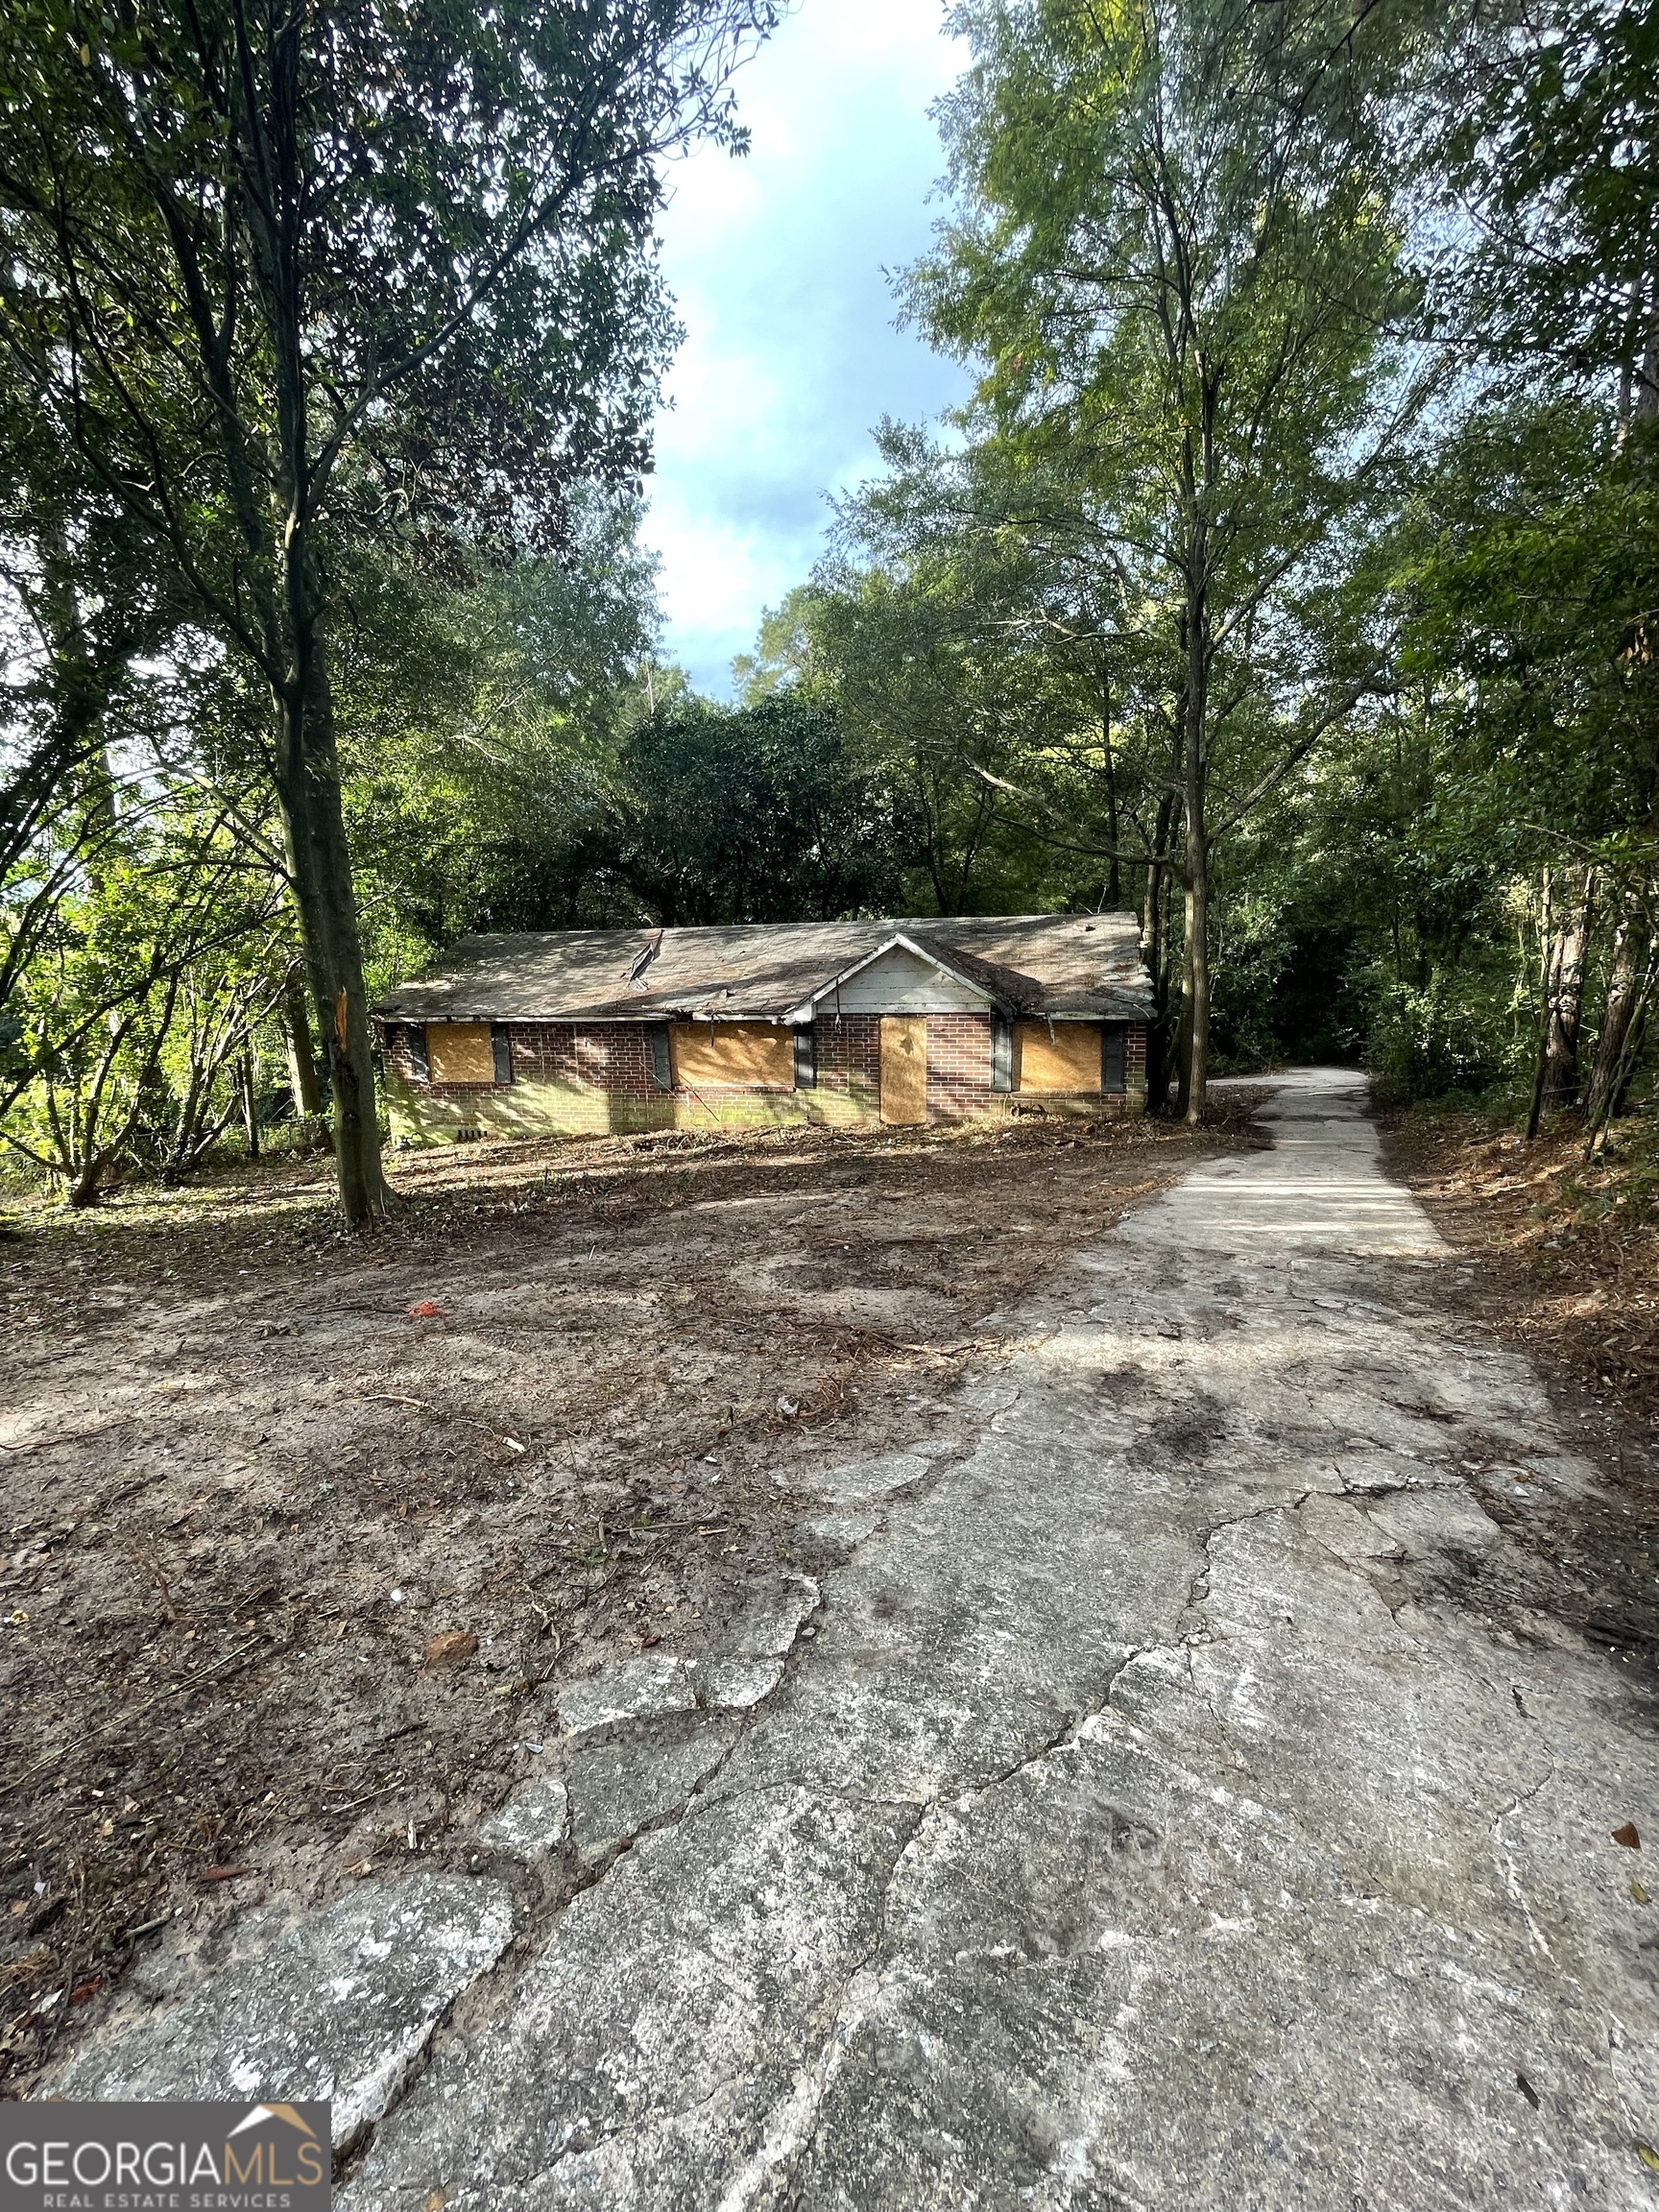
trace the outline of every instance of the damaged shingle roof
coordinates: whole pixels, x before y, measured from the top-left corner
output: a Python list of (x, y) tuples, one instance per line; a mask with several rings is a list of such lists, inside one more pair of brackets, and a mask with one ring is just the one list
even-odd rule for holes
[(1014, 1015), (1146, 1020), (1153, 1009), (1150, 983), (1141, 956), (1138, 920), (1128, 913), (1093, 915), (924, 919), (469, 936), (459, 940), (424, 973), (393, 990), (374, 1010), (392, 1021), (589, 1022), (689, 1017), (782, 1021), (805, 1019), (810, 1000), (900, 938), (986, 994), (987, 1002)]

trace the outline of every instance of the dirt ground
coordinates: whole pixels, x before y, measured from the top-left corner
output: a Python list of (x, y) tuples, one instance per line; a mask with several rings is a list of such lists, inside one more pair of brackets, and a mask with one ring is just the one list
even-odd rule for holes
[(0, 1244), (0, 2094), (17, 2095), (170, 1920), (198, 1925), (276, 1889), (315, 1902), (399, 1858), (464, 1863), (470, 1825), (508, 1791), (556, 1719), (558, 1683), (643, 1647), (694, 1652), (757, 1573), (790, 1557), (791, 1474), (904, 1442), (954, 1382), (1009, 1347), (1003, 1315), (1045, 1272), (1206, 1151), (1246, 1143), (1254, 1094), (1232, 1094), (1201, 1137), (1163, 1124), (658, 1138), (445, 1149), (397, 1160), (391, 1225), (358, 1241), (334, 1230), (325, 1162), (274, 1161), (181, 1194), (128, 1193), (91, 1215), (14, 1214)]
[[(1481, 1490), (1484, 1508), (1551, 1569), (1563, 1621), (1641, 1678), (1659, 1706), (1659, 1234), (1649, 1118), (1625, 1123), (1602, 1162), (1584, 1163), (1582, 1130), (1568, 1117), (1529, 1145), (1507, 1126), (1474, 1113), (1394, 1112), (1383, 1117), (1384, 1158), (1390, 1171), (1414, 1191), (1457, 1255), (1476, 1263), (1456, 1273), (1456, 1301), (1485, 1327), (1527, 1352), (1562, 1416), (1606, 1481), (1600, 1495), (1542, 1510), (1493, 1486)], [(1488, 1609), (1502, 1612), (1501, 1594), (1486, 1592)]]
[(1444, 1236), (1480, 1262), (1471, 1296), (1483, 1316), (1533, 1355), (1548, 1377), (1582, 1392), (1620, 1432), (1647, 1437), (1659, 1428), (1659, 1176), (1647, 1121), (1624, 1123), (1605, 1156), (1592, 1165), (1583, 1161), (1583, 1131), (1567, 1116), (1529, 1145), (1508, 1126), (1473, 1113), (1393, 1112), (1382, 1118), (1390, 1168), (1423, 1200)]

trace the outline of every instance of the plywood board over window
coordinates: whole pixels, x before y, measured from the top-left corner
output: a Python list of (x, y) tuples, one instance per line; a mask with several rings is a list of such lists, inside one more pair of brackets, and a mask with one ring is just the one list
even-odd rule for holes
[(495, 1059), (491, 1025), (486, 1022), (433, 1022), (426, 1025), (427, 1059), (432, 1082), (493, 1085), (496, 1078)]
[(883, 1017), (880, 1027), (880, 1118), (884, 1123), (902, 1126), (924, 1123), (927, 1118), (927, 1024), (926, 1017)]
[(794, 1044), (790, 1030), (768, 1023), (716, 1022), (704, 1023), (675, 1023), (670, 1026), (670, 1045), (675, 1087), (696, 1090), (794, 1088)]
[(1102, 1063), (1101, 1027), (1096, 1022), (1019, 1022), (1016, 1029), (1017, 1088), (1022, 1092), (1055, 1094), (1100, 1093)]

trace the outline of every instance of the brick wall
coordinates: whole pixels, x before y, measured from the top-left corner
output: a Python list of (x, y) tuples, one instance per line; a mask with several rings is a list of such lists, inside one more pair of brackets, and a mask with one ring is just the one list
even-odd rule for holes
[[(509, 1028), (515, 1081), (511, 1084), (435, 1084), (416, 1079), (415, 1033), (407, 1024), (388, 1023), (382, 1028), (388, 1097), (396, 1136), (420, 1142), (481, 1129), (503, 1136), (627, 1133), (659, 1128), (873, 1120), (879, 1115), (880, 1016), (830, 1014), (815, 1022), (817, 1086), (803, 1091), (746, 1090), (661, 1093), (652, 1083), (645, 1029), (640, 1023), (514, 1023)], [(949, 1014), (928, 1017), (927, 1111), (930, 1121), (1006, 1113), (1019, 1096), (991, 1091), (991, 1024), (989, 1015)], [(1044, 1099), (1045, 1112), (1139, 1112), (1145, 1102), (1145, 1025), (1132, 1024), (1125, 1043), (1127, 1096)]]
[(638, 1024), (509, 1024), (514, 1080), (511, 1084), (434, 1083), (418, 1079), (413, 1043), (417, 1033), (407, 1024), (386, 1023), (382, 1032), (389, 1105), (395, 1136), (419, 1142), (479, 1130), (502, 1136), (623, 1133), (674, 1124), (673, 1099), (653, 1091), (644, 1033)]
[(1138, 1094), (1141, 1105), (1144, 1106), (1147, 1079), (1147, 1026), (1143, 1023), (1133, 1023), (1128, 1026), (1125, 1050), (1125, 1072), (1126, 1090), (1132, 1100)]
[(413, 1028), (387, 1022), (381, 1032), (393, 1133), (403, 1142), (431, 1142), (477, 1131), (502, 1136), (620, 1134), (672, 1127), (761, 1126), (817, 1121), (854, 1122), (878, 1111), (879, 1020), (869, 1017), (830, 1018), (816, 1025), (819, 1084), (814, 1089), (714, 1088), (661, 1092), (653, 1083), (646, 1030), (642, 1023), (513, 1023), (508, 1025), (514, 1078), (510, 1085), (434, 1083), (417, 1078)]
[[(955, 1014), (928, 1017), (928, 1118), (948, 1119), (978, 1115), (1009, 1113), (1021, 1094), (994, 1092), (990, 1084), (991, 1024), (989, 1016)], [(1109, 1115), (1139, 1112), (1143, 1109), (1146, 1079), (1146, 1032), (1144, 1024), (1129, 1024), (1125, 1040), (1125, 1094), (1044, 1094), (1040, 1101), (1046, 1113), (1104, 1112)]]
[(416, 1074), (412, 1044), (415, 1030), (408, 1024), (393, 1022), (375, 1025), (379, 1031), (385, 1067), (390, 1075), (411, 1082)]
[(992, 1023), (989, 1014), (947, 1014), (927, 1017), (927, 1107), (929, 1119), (950, 1119), (1005, 1109), (1005, 1094), (991, 1092)]
[(817, 1088), (854, 1096), (868, 1093), (873, 1098), (878, 1094), (880, 1058), (880, 1018), (875, 1015), (821, 1015), (814, 1024)]
[(510, 1030), (515, 1082), (541, 1082), (590, 1089), (641, 1103), (662, 1095), (652, 1083), (645, 1029), (639, 1023), (553, 1024), (512, 1024)]

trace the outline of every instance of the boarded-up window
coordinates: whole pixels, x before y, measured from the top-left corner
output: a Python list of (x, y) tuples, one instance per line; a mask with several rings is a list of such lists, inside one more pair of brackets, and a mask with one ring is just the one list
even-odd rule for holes
[(1127, 1025), (1123, 1023), (1106, 1023), (1102, 1029), (1101, 1086), (1106, 1094), (1122, 1094), (1126, 1088), (1126, 1060)]
[(489, 1085), (495, 1081), (495, 1056), (491, 1024), (484, 1022), (433, 1022), (426, 1025), (427, 1056), (431, 1079), (438, 1083), (476, 1084)]
[(1019, 1091), (1053, 1094), (1100, 1093), (1103, 1061), (1100, 1024), (1071, 1022), (1018, 1023), (1016, 1032), (1017, 1080)]
[(794, 1046), (789, 1029), (765, 1023), (717, 1022), (705, 1023), (674, 1023), (670, 1030), (675, 1087), (697, 1090), (745, 1088), (794, 1088)]

